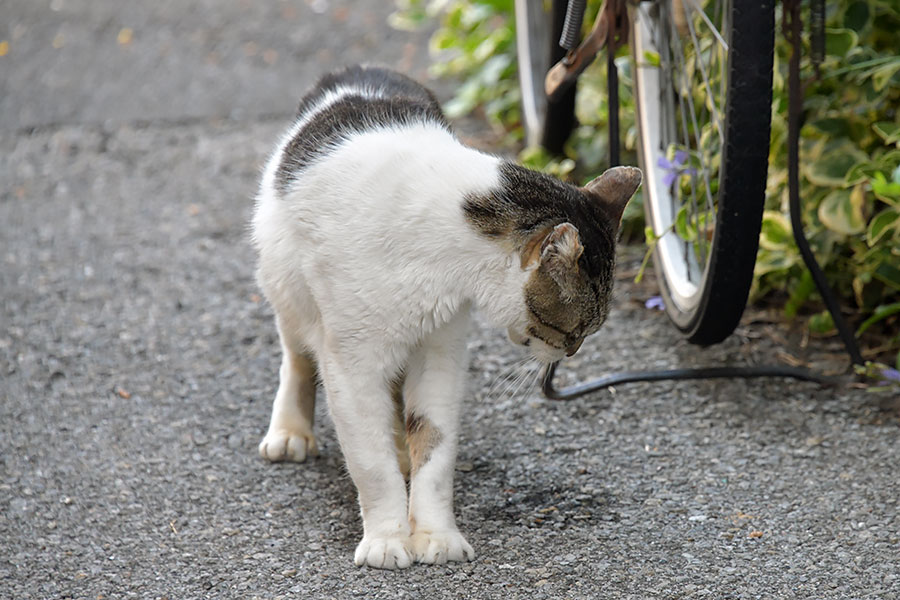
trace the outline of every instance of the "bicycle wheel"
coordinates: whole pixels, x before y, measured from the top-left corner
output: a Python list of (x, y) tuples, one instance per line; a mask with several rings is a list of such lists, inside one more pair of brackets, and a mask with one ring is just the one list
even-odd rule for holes
[(671, 0), (659, 2), (641, 2), (632, 9), (632, 44), (635, 68), (635, 90), (639, 135), (639, 158), (644, 171), (644, 200), (648, 223), (658, 239), (652, 256), (669, 318), (690, 342), (702, 345), (716, 344), (731, 334), (741, 318), (752, 282), (764, 202), (769, 145), (774, 39), (774, 0)]
[(568, 0), (554, 0), (548, 11), (544, 0), (515, 0), (516, 42), (518, 57), (518, 73), (521, 95), (522, 119), (528, 146), (541, 145), (554, 154), (562, 154), (563, 146), (575, 125), (575, 102), (576, 86), (574, 85), (556, 101), (549, 102), (545, 92), (544, 81), (549, 68), (565, 55), (565, 51), (558, 43), (562, 31)]

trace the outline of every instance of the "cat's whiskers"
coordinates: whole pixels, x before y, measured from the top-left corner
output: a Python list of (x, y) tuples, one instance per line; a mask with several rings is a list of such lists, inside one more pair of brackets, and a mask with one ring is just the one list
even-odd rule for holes
[[(508, 396), (512, 399), (516, 398), (524, 383), (528, 375), (528, 371), (521, 367), (517, 374), (514, 384), (510, 390), (508, 390)], [(523, 365), (523, 367), (527, 367), (527, 365)]]
[(487, 392), (486, 396), (490, 397), (495, 395), (499, 396), (503, 396), (516, 384), (521, 373), (520, 369), (530, 361), (532, 358), (527, 356), (514, 362), (499, 374), (496, 379)]
[(516, 362), (514, 366), (514, 377), (510, 382), (507, 376), (507, 384), (499, 395), (506, 396), (510, 399), (514, 399), (519, 396), (520, 392), (527, 391), (531, 389), (538, 376), (540, 371), (539, 364), (530, 356)]
[(541, 366), (539, 362), (532, 359), (526, 366), (528, 369), (524, 371), (521, 384), (512, 395), (513, 399), (521, 392), (525, 397), (532, 390), (534, 389), (541, 372)]
[(511, 368), (498, 375), (494, 382), (489, 389), (487, 393), (487, 397), (499, 396), (504, 394), (509, 389), (518, 373), (515, 368)]
[(531, 379), (526, 389), (534, 389), (538, 388), (543, 374), (545, 365), (541, 362), (535, 360)]

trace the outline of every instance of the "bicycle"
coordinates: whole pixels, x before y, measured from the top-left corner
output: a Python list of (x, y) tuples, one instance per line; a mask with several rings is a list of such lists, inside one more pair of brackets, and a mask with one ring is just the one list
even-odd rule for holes
[[(515, 0), (523, 118), (527, 140), (559, 153), (574, 124), (575, 80), (604, 44), (610, 46), (609, 77), (616, 76), (612, 57), (617, 46), (631, 39), (632, 72), (637, 110), (639, 161), (645, 173), (643, 192), (647, 221), (655, 239), (653, 261), (669, 318), (690, 342), (704, 346), (718, 343), (733, 333), (742, 315), (752, 282), (764, 203), (770, 128), (774, 42), (774, 0), (696, 0), (646, 1), (604, 0), (593, 30), (576, 49), (586, 0)], [(611, 147), (618, 142), (618, 131), (611, 134)], [(617, 87), (612, 79), (609, 94)]]
[[(744, 311), (752, 283), (764, 208), (770, 134), (776, 0), (604, 0), (591, 33), (578, 45), (587, 0), (515, 0), (523, 120), (528, 143), (540, 143), (553, 152), (560, 152), (575, 124), (574, 111), (577, 78), (605, 45), (607, 49), (610, 167), (618, 164), (618, 84), (615, 50), (631, 39), (631, 63), (637, 114), (639, 161), (644, 171), (644, 205), (653, 251), (653, 260), (668, 317), (689, 342), (705, 347), (722, 341), (735, 330)], [(793, 48), (788, 67), (788, 188), (793, 238), (854, 365), (864, 364), (859, 347), (803, 233), (799, 188), (799, 134), (803, 100), (799, 72), (802, 30), (800, 0), (783, 0), (783, 33)], [(566, 400), (619, 383), (668, 379), (782, 377), (827, 383), (835, 380), (802, 368), (779, 366), (725, 367), (618, 373), (557, 391), (553, 385), (556, 362), (546, 368), (541, 389), (549, 399)], [(824, 54), (824, 0), (810, 0), (811, 58), (817, 70)]]

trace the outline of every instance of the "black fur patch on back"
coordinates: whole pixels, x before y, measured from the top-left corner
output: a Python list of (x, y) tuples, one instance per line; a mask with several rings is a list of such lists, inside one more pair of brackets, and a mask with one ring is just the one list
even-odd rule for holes
[(436, 124), (449, 130), (449, 126), (434, 95), (426, 88), (406, 76), (384, 68), (355, 66), (324, 76), (300, 102), (298, 116), (301, 118), (319, 105), (329, 92), (345, 88), (354, 90), (315, 114), (286, 145), (276, 176), (276, 185), (282, 192), (286, 191), (299, 172), (323, 155), (323, 150), (338, 144), (351, 134), (391, 125), (406, 125), (426, 122)]
[(389, 92), (387, 95), (401, 97), (431, 105), (442, 123), (444, 119), (438, 101), (429, 90), (411, 78), (386, 68), (376, 67), (351, 66), (344, 69), (327, 74), (321, 77), (315, 85), (301, 100), (298, 107), (298, 115), (302, 115), (308, 110), (316, 105), (327, 93), (346, 86), (375, 91)]
[(615, 239), (618, 223), (613, 223), (584, 192), (553, 177), (510, 163), (502, 163), (500, 167), (501, 185), (488, 195), (469, 196), (464, 202), (463, 209), (469, 221), (484, 235), (494, 238), (510, 236), (517, 241), (523, 241), (531, 234), (544, 227), (569, 222), (577, 228), (584, 248), (582, 261), (590, 278), (608, 278), (615, 253)]

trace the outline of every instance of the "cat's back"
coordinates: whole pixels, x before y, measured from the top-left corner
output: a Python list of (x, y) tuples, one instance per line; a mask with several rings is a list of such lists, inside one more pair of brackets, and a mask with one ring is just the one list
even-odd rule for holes
[(385, 68), (354, 66), (323, 76), (318, 82), (300, 101), (296, 121), (283, 139), (278, 152), (272, 158), (270, 183), (279, 193), (284, 193), (312, 166), (329, 158), (338, 148), (368, 133), (389, 129), (394, 130), (422, 126), (449, 133), (449, 127), (436, 99), (428, 89), (408, 77)]
[(415, 116), (426, 115), (429, 119), (447, 126), (438, 101), (428, 89), (409, 77), (387, 68), (356, 65), (322, 76), (312, 89), (300, 100), (297, 114), (301, 118), (341, 98), (356, 98), (348, 103), (360, 108), (359, 100), (403, 100), (409, 108), (413, 109)]

